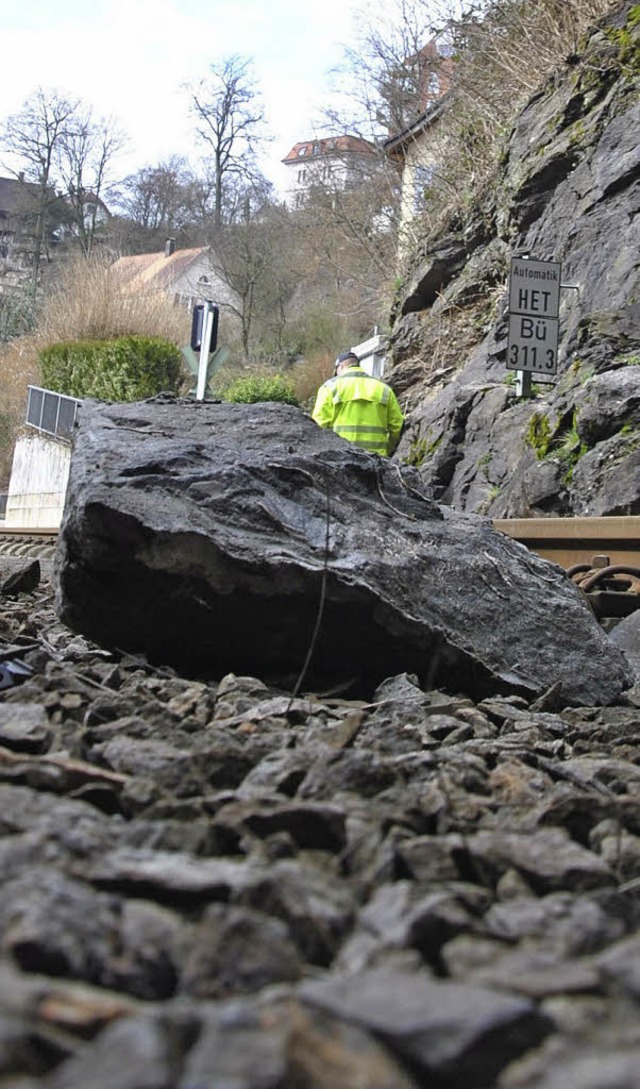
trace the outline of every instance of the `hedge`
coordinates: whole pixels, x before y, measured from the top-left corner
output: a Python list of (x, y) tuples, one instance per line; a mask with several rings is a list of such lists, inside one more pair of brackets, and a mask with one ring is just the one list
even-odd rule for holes
[(160, 337), (128, 336), (110, 340), (80, 341), (54, 344), (38, 352), (43, 387), (72, 397), (124, 402), (143, 400), (164, 391), (178, 393), (184, 374), (180, 350), (172, 343)]
[(221, 393), (222, 398), (226, 401), (234, 403), (257, 403), (271, 401), (299, 405), (299, 401), (295, 393), (293, 386), (280, 375), (267, 376), (261, 375), (255, 375), (238, 379)]

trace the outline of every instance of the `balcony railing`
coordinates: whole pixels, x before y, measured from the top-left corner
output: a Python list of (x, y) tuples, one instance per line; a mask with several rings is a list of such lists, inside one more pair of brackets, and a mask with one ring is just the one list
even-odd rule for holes
[(28, 389), (28, 397), (26, 423), (44, 432), (66, 440), (70, 440), (75, 422), (78, 406), (83, 402), (74, 398), (30, 385)]

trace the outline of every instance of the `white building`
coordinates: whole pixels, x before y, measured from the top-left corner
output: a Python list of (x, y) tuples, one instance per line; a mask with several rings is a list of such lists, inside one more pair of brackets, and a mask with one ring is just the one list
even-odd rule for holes
[(429, 106), (427, 110), (408, 128), (385, 141), (384, 148), (389, 157), (397, 163), (401, 176), (401, 190), (399, 224), (399, 250), (403, 253), (411, 239), (411, 223), (427, 205), (429, 190), (434, 182), (443, 154), (443, 144), (439, 125), (448, 101), (443, 97)]
[(414, 120), (401, 131), (391, 134), (383, 145), (384, 151), (398, 166), (401, 177), (401, 202), (399, 222), (399, 253), (403, 254), (411, 240), (411, 225), (416, 216), (427, 207), (430, 189), (437, 180), (438, 169), (446, 156), (446, 143), (441, 122), (453, 94), (454, 61), (448, 32), (444, 31), (426, 44), (419, 52), (405, 60), (406, 66), (415, 70), (415, 80), (418, 92), (418, 113)]
[(298, 142), (282, 161), (287, 171), (287, 180), (284, 198), (286, 205), (293, 209), (301, 207), (314, 188), (321, 188), (328, 191), (345, 190), (356, 186), (375, 169), (378, 162), (378, 151), (374, 144), (362, 138), (349, 135), (336, 136)]
[(208, 299), (222, 308), (231, 308), (237, 312), (241, 304), (237, 295), (216, 269), (215, 257), (208, 246), (176, 250), (173, 239), (168, 239), (164, 251), (123, 257), (113, 264), (112, 271), (130, 291), (141, 295), (161, 292), (189, 310), (196, 304)]

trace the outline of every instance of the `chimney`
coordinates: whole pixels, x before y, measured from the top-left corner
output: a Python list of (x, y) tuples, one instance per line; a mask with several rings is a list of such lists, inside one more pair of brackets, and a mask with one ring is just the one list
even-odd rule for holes
[(175, 238), (170, 238), (166, 240), (164, 253), (166, 257), (170, 257), (175, 251)]

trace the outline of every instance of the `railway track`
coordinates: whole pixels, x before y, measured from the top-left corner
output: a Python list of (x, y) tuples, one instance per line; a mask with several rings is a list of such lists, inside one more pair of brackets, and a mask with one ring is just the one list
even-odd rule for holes
[(519, 541), (544, 558), (552, 560), (567, 570), (578, 564), (589, 563), (595, 556), (607, 556), (611, 565), (623, 565), (640, 566), (640, 516), (623, 516), (619, 517), (603, 517), (541, 518), (494, 520), (493, 524), (496, 529)]
[(601, 621), (621, 619), (640, 608), (640, 517), (634, 516), (595, 518), (579, 517), (494, 520), (494, 528), (520, 542), (539, 555), (560, 565), (580, 588), (585, 592), (596, 615)]
[(42, 576), (49, 579), (52, 574), (58, 533), (57, 529), (11, 528), (3, 526), (0, 522), (0, 576), (9, 575), (15, 570), (26, 560), (39, 560)]
[(0, 525), (0, 558), (11, 557), (38, 558), (42, 556), (52, 556), (55, 550), (58, 534), (58, 528), (30, 528), (8, 527)]
[[(623, 617), (640, 607), (640, 516), (623, 516), (602, 518), (542, 518), (493, 520), (494, 529), (520, 542), (539, 555), (560, 565), (587, 594), (598, 617)], [(53, 560), (58, 532), (56, 528), (20, 528), (0, 526), (0, 561), (38, 557), (46, 562)]]

